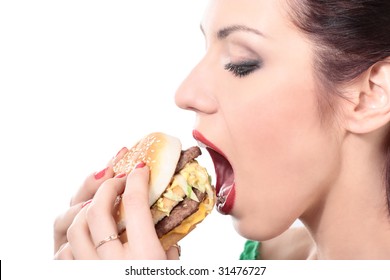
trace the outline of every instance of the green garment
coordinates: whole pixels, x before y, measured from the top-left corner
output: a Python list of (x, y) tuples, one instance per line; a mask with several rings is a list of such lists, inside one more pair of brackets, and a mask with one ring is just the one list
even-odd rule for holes
[(260, 253), (259, 251), (261, 243), (257, 241), (247, 240), (245, 243), (243, 252), (242, 252), (240, 256), (240, 260), (253, 260), (260, 259)]

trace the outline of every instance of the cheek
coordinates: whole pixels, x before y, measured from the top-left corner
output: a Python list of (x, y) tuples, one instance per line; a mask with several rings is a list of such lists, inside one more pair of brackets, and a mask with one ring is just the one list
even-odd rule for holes
[(234, 131), (233, 135), (235, 143), (239, 142), (241, 147), (248, 153), (249, 159), (253, 160), (258, 159), (258, 155), (252, 153), (255, 150), (261, 150), (263, 155), (273, 155), (277, 151), (282, 151), (289, 147), (303, 142), (307, 142), (307, 139), (313, 131), (313, 129), (318, 129), (321, 122), (319, 117), (316, 94), (311, 86), (301, 85), (304, 83), (292, 83), (284, 80), (272, 83), (269, 87), (252, 86), (251, 93), (234, 102), (235, 106), (230, 108), (232, 112), (229, 115), (230, 130)]
[(337, 152), (337, 146), (333, 136), (325, 131), (322, 126), (318, 111), (316, 94), (311, 88), (298, 85), (291, 84), (287, 87), (276, 87), (269, 91), (260, 93), (254, 98), (236, 107), (234, 115), (239, 117), (230, 119), (233, 142), (240, 147), (239, 152), (234, 155), (234, 163), (236, 186), (236, 201), (235, 206), (236, 226), (239, 232), (250, 238), (250, 231), (256, 227), (259, 234), (259, 229), (264, 228), (262, 237), (269, 237), (281, 233), (291, 225), (317, 198), (318, 190), (326, 185), (330, 173), (334, 172), (334, 156)]

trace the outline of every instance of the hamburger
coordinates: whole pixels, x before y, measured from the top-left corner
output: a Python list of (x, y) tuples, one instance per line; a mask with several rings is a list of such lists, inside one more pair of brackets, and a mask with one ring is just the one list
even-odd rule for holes
[[(114, 166), (114, 174), (130, 173), (139, 162), (143, 162), (150, 168), (149, 189), (149, 204), (157, 235), (166, 251), (194, 229), (213, 209), (215, 202), (215, 191), (208, 173), (206, 169), (198, 164), (196, 158), (202, 154), (200, 148), (195, 146), (183, 151), (181, 143), (178, 138), (163, 133), (157, 132), (148, 135), (142, 139), (127, 152)], [(126, 231), (124, 206), (119, 196), (114, 209), (114, 216), (118, 229), (118, 233), (123, 243), (127, 242), (127, 235), (122, 233)]]

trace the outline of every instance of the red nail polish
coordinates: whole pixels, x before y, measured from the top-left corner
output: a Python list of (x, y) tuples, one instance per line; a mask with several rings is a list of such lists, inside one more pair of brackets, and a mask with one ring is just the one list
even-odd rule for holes
[(102, 179), (100, 178), (104, 177), (105, 174), (108, 168), (107, 166), (106, 168), (94, 174), (94, 178), (97, 180)]
[(115, 178), (122, 178), (126, 176), (126, 173), (121, 173), (117, 175), (116, 174)]
[(139, 162), (135, 167), (134, 169), (142, 168), (146, 166), (146, 163), (144, 162)]
[(87, 201), (86, 201), (83, 203), (81, 208), (83, 208), (92, 202), (92, 199), (91, 199)]
[[(112, 164), (115, 165), (117, 164), (120, 158), (118, 158), (121, 153), (126, 150), (126, 151), (129, 150), (125, 147), (124, 147), (118, 151), (116, 155), (112, 158)], [(122, 156), (123, 158), (123, 155)]]
[(116, 154), (114, 158), (118, 157), (118, 156), (124, 149), (128, 149), (125, 147), (123, 147), (123, 148), (119, 150), (117, 154)]
[(117, 156), (125, 149), (127, 148), (125, 147), (124, 147), (120, 149), (116, 155)]

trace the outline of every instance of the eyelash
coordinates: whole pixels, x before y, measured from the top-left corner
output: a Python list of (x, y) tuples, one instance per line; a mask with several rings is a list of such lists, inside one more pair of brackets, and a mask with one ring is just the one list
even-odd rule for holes
[(224, 67), (224, 69), (229, 71), (233, 73), (236, 76), (242, 78), (240, 77), (244, 77), (250, 74), (255, 71), (261, 67), (261, 63), (258, 61), (244, 61), (240, 63), (227, 63)]

